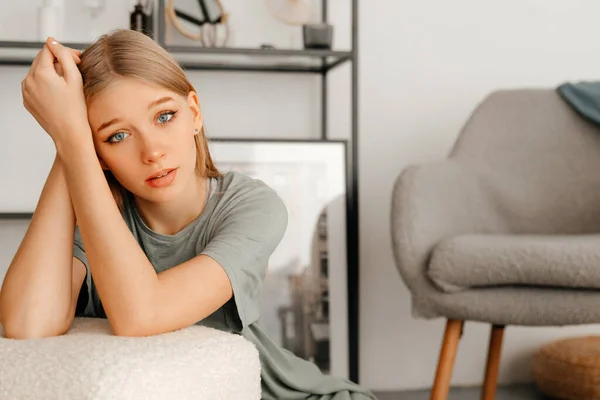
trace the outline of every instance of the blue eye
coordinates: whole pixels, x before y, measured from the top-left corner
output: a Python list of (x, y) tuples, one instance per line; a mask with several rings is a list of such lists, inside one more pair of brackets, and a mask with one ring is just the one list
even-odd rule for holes
[(160, 114), (158, 118), (159, 123), (165, 123), (170, 121), (174, 115), (176, 113), (172, 112), (166, 112), (161, 114)]
[(108, 138), (108, 140), (107, 141), (112, 143), (119, 142), (125, 139), (129, 134), (128, 134), (124, 132), (117, 132), (117, 133)]

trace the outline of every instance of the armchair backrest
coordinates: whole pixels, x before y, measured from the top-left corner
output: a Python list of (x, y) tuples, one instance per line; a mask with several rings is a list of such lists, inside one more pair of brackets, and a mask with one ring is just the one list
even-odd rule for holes
[(479, 184), (511, 231), (517, 233), (563, 234), (600, 232), (600, 126), (584, 119), (563, 100), (554, 89), (521, 89), (497, 91), (488, 96), (475, 110), (463, 128), (449, 156), (479, 180)]

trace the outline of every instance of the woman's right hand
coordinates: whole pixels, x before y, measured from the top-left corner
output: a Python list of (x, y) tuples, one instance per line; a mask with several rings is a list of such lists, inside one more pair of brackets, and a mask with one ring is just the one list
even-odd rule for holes
[(67, 135), (72, 135), (90, 128), (87, 118), (87, 109), (84, 98), (82, 77), (77, 65), (80, 61), (79, 51), (63, 46), (52, 38), (48, 38), (45, 44), (34, 60), (28, 74), (22, 82), (23, 104), (45, 131), (51, 136), (55, 143), (59, 141), (72, 139)]

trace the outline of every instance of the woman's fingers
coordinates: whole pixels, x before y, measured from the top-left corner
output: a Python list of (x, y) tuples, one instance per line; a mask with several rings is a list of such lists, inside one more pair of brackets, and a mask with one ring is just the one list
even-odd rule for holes
[[(55, 59), (54, 63), (54, 67), (56, 71), (59, 76), (64, 77), (64, 72), (62, 67), (59, 61)], [(73, 61), (77, 64), (79, 64), (81, 61), (79, 57), (75, 52), (71, 52), (71, 57), (72, 55)]]
[(80, 56), (81, 52), (80, 50), (70, 48), (66, 48), (72, 53), (74, 61), (77, 63), (81, 62)]
[[(62, 68), (63, 74), (67, 82), (81, 79), (81, 75), (74, 59), (72, 49), (65, 47), (52, 38), (48, 38), (46, 44)], [(47, 59), (40, 59), (40, 67), (42, 67), (42, 63), (47, 62)], [(52, 62), (53, 65), (54, 58)]]
[(54, 65), (55, 70), (58, 75), (62, 77), (64, 77), (64, 72), (60, 63), (59, 62), (55, 62)]
[(45, 44), (34, 60), (30, 69), (26, 77), (22, 82), (22, 92), (24, 96), (28, 94), (31, 89), (32, 85), (35, 85), (36, 76), (39, 76), (40, 69), (45, 63), (50, 63), (54, 60), (54, 56)]
[(38, 54), (32, 65), (30, 72), (31, 72), (31, 75), (35, 75), (40, 69), (42, 69), (51, 67), (55, 57), (46, 44), (42, 49)]
[[(42, 65), (48, 66), (51, 60), (54, 68), (58, 73), (58, 70), (62, 71), (58, 74), (63, 76), (63, 70), (62, 66), (58, 67), (56, 66), (58, 63), (58, 59), (52, 51), (47, 41), (42, 48), (38, 53), (34, 59), (32, 63), (29, 71), (29, 75), (35, 75), (35, 73), (39, 68), (41, 59), (42, 61)], [(64, 47), (68, 50), (72, 57), (73, 61), (77, 64), (81, 63), (80, 54), (81, 56), (81, 51), (77, 49), (68, 48)], [(53, 44), (53, 40), (52, 39), (49, 44)]]
[(43, 49), (39, 51), (36, 56), (33, 60), (32, 65), (31, 63), (30, 71), (34, 70), (39, 62), (40, 55)]

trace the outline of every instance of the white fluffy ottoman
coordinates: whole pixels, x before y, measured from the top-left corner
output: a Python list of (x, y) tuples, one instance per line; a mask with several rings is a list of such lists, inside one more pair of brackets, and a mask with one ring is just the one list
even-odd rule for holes
[(63, 400), (67, 399), (88, 400), (175, 400), (196, 399), (259, 400), (261, 396), (259, 356), (254, 345), (240, 336), (201, 326), (193, 326), (175, 332), (147, 337), (130, 338), (113, 336), (106, 319), (76, 318), (70, 331), (62, 336), (42, 339), (14, 340), (4, 338), (0, 328), (0, 400)]

